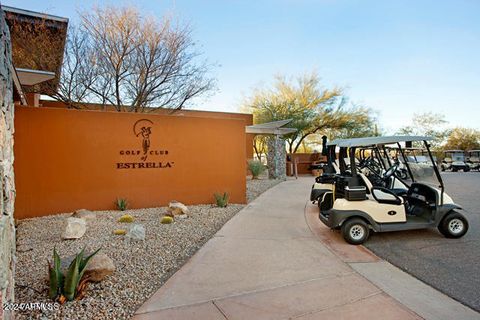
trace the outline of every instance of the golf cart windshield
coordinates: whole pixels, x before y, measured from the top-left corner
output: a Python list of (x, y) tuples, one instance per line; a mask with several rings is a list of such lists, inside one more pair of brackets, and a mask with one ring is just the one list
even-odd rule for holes
[[(360, 138), (346, 139), (336, 142), (339, 147), (359, 149), (363, 147), (378, 148), (382, 150), (388, 150), (397, 149), (400, 151), (396, 159), (397, 163), (393, 162), (384, 169), (392, 168), (394, 166), (398, 168), (403, 161), (404, 158), (408, 160), (404, 162), (408, 174), (406, 179), (402, 179), (405, 183), (410, 184), (413, 182), (417, 182), (427, 184), (438, 188), (439, 186), (443, 189), (443, 183), (440, 174), (436, 165), (432, 160), (432, 156), (427, 142), (433, 139), (431, 137), (419, 136), (386, 136), (382, 137), (376, 137)], [(405, 146), (407, 142), (418, 142), (424, 145), (423, 147), (427, 153), (427, 156), (417, 156), (417, 161), (410, 162), (408, 157), (405, 153)], [(388, 153), (381, 153), (382, 157), (387, 156)], [(390, 163), (390, 159), (387, 159), (386, 163)], [(399, 176), (396, 172), (395, 176)], [(418, 161), (419, 157), (421, 161)]]
[(436, 175), (434, 167), (437, 165), (431, 161), (431, 157), (421, 156), (417, 156), (417, 162), (408, 162), (408, 166), (410, 167), (411, 174), (412, 174), (415, 182), (424, 183), (438, 188), (439, 183), (438, 179)]
[(462, 153), (454, 153), (450, 156), (453, 162), (454, 161), (458, 161), (463, 162), (464, 160), (464, 154)]

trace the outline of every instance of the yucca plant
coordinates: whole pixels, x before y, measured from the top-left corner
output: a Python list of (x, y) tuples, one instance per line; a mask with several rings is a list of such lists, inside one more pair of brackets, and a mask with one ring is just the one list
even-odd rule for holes
[(123, 198), (117, 198), (116, 202), (115, 203), (118, 210), (123, 211), (127, 210), (129, 204), (128, 203), (127, 199)]
[(100, 248), (90, 255), (84, 258), (84, 249), (82, 249), (80, 253), (76, 255), (73, 261), (71, 262), (65, 275), (63, 273), (61, 269), (61, 260), (55, 248), (54, 247), (53, 266), (48, 262), (50, 284), (49, 293), (49, 297), (54, 300), (64, 303), (66, 300), (71, 301), (76, 298), (80, 299), (84, 296), (87, 282), (88, 282), (88, 278), (83, 276), (90, 259), (99, 252)]
[(266, 168), (260, 161), (251, 159), (253, 160), (251, 160), (248, 161), (248, 168), (252, 174), (252, 179), (257, 179), (266, 169)]
[(227, 192), (226, 191), (223, 195), (218, 193), (215, 193), (214, 195), (216, 203), (217, 206), (223, 208), (227, 207), (229, 199), (229, 196)]

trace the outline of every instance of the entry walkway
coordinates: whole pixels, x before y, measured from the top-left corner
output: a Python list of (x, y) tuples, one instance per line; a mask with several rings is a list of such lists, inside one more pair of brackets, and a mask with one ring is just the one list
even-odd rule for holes
[[(388, 283), (392, 275), (380, 267), (378, 273), (382, 275), (373, 285), (370, 270), (366, 265), (379, 266), (385, 263), (361, 246), (349, 246), (340, 241), (337, 234), (317, 224), (315, 208), (307, 203), (312, 177), (286, 181), (269, 190), (252, 202), (232, 219), (146, 302), (136, 311), (135, 320), (154, 319), (296, 319), (412, 319), (431, 318), (421, 307), (405, 307), (410, 303), (401, 296), (394, 298), (385, 292), (398, 291)], [(446, 300), (439, 301), (455, 311), (456, 319), (475, 319), (479, 315), (443, 295)], [(402, 285), (411, 278), (402, 272)], [(399, 293), (409, 295), (405, 289)]]

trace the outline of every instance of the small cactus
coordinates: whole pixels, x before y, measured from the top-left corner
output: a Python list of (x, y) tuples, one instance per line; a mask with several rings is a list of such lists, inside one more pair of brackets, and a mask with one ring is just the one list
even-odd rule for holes
[(114, 235), (124, 235), (128, 232), (126, 230), (122, 229), (115, 229), (113, 232)]
[(134, 217), (128, 214), (126, 214), (122, 216), (118, 219), (118, 222), (126, 223), (130, 223), (134, 222)]
[(161, 223), (164, 224), (169, 224), (173, 222), (175, 220), (172, 217), (168, 216), (163, 216), (161, 220)]

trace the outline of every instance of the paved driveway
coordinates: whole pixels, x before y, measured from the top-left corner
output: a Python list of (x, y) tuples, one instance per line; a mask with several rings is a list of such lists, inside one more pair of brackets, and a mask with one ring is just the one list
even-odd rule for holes
[(480, 172), (471, 172), (467, 173), (459, 172), (457, 173), (444, 173), (443, 175), (446, 186), (446, 191), (458, 204), (462, 205), (469, 221), (470, 227), (469, 232), (462, 239), (446, 239), (436, 230), (424, 230), (377, 234), (372, 235), (366, 246), (381, 257), (443, 292), (448, 295), (480, 312), (480, 176)]

